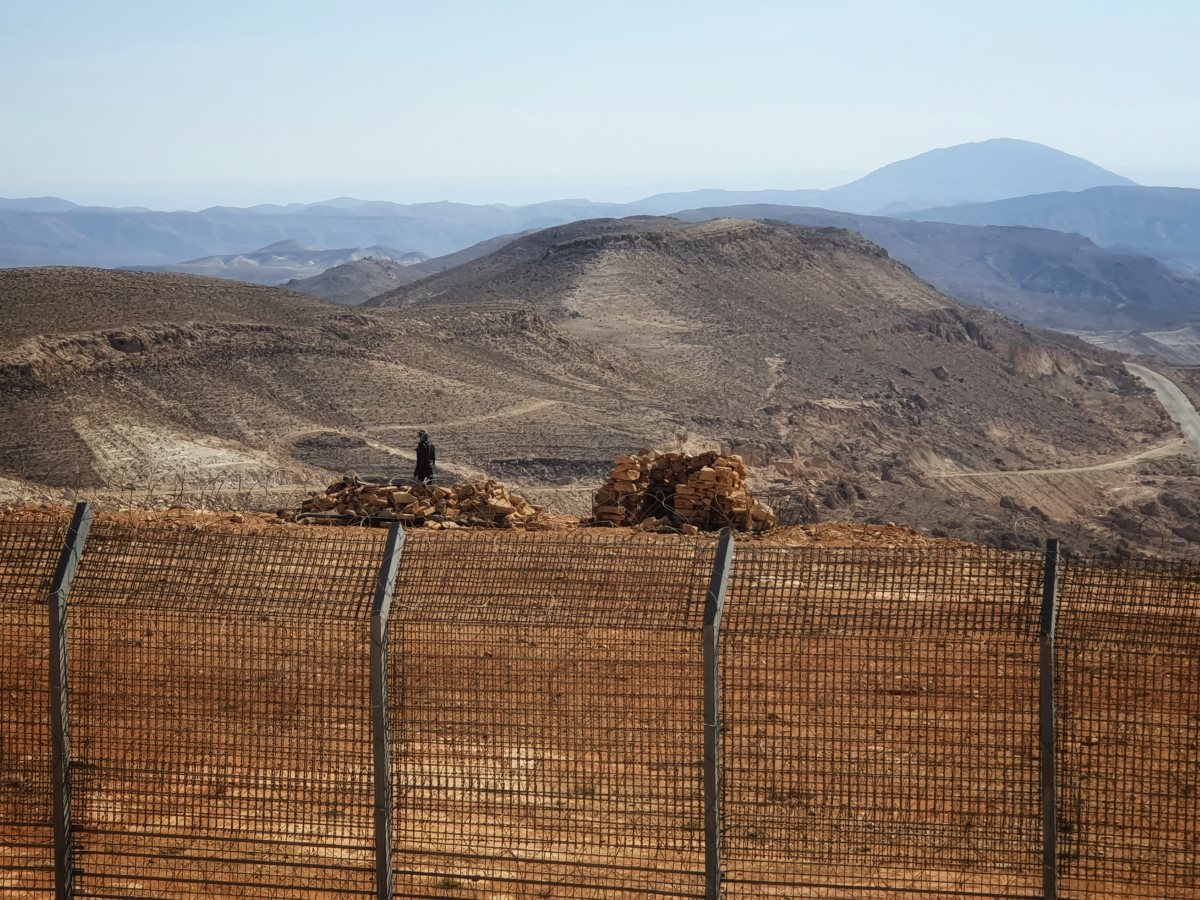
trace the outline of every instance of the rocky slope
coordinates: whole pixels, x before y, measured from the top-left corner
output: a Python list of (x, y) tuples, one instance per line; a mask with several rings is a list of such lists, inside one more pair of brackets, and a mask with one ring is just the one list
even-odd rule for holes
[(848, 214), (822, 209), (773, 205), (760, 205), (689, 210), (674, 215), (688, 222), (727, 217), (765, 219), (801, 225), (848, 228), (865, 236), (940, 290), (973, 305), (984, 306), (1032, 325), (1072, 332), (1140, 332), (1200, 320), (1200, 281), (1175, 271), (1152, 257), (1102, 248), (1080, 235), (1038, 228), (978, 226)]
[(404, 264), (387, 259), (367, 257), (332, 267), (317, 275), (287, 281), (282, 286), (288, 289), (343, 305), (360, 305), (370, 298), (424, 277), (423, 273), (414, 270), (413, 265)]
[[(409, 474), (417, 427), (432, 431), (448, 478), (493, 475), (533, 495), (560, 493), (578, 498), (602, 482), (615, 456), (645, 447), (697, 451), (723, 446), (745, 456), (757, 490), (790, 492), (822, 515), (894, 521), (1004, 543), (1031, 544), (1044, 532), (1069, 530), (1081, 548), (1096, 541), (1179, 542), (1180, 515), (1161, 502), (1160, 530), (1126, 534), (1111, 510), (1168, 496), (1192, 503), (1177, 433), (1151, 394), (1126, 374), (1117, 357), (1071, 339), (1040, 333), (943, 296), (862, 237), (843, 231), (725, 220), (698, 224), (644, 218), (580, 223), (530, 234), (487, 256), (384, 295), (372, 307), (347, 310), (281, 291), (203, 279), (83, 270), (28, 270), (0, 277), (0, 477), (118, 492), (122, 485), (230, 478), (329, 481), (329, 474)], [(1045, 488), (1058, 470), (1072, 470), (1070, 491)]]

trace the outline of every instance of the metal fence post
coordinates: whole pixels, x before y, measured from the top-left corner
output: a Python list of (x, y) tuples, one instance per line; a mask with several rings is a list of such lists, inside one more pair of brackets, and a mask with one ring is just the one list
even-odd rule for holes
[(722, 868), (720, 844), (721, 828), (721, 762), (720, 757), (721, 719), (719, 639), (730, 567), (735, 545), (732, 528), (722, 530), (707, 594), (703, 618), (704, 714), (704, 742), (705, 858), (705, 900), (719, 900), (722, 896)]
[(377, 900), (391, 900), (393, 891), (392, 842), (392, 787), (389, 736), (387, 688), (387, 628), (395, 581), (405, 537), (403, 527), (394, 523), (388, 534), (378, 574), (371, 614), (370, 633), (371, 640), (370, 661), (371, 716), (374, 772), (376, 891)]
[(1056, 688), (1055, 647), (1060, 552), (1058, 539), (1048, 539), (1045, 548), (1044, 580), (1040, 624), (1040, 703), (1039, 708), (1043, 838), (1043, 896), (1048, 900), (1057, 900), (1057, 789), (1055, 692)]
[(54, 575), (48, 599), (49, 637), (49, 672), (54, 862), (56, 900), (69, 900), (74, 897), (74, 840), (71, 805), (72, 801), (67, 639), (67, 601), (92, 521), (92, 511), (88, 503), (78, 503), (75, 508)]

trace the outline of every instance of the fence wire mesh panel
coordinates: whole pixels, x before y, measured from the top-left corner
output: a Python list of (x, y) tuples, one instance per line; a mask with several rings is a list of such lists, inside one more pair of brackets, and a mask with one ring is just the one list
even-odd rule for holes
[(736, 552), (722, 636), (724, 748), (723, 850), (727, 895), (858, 898), (876, 891), (915, 896), (1040, 897), (1041, 874), (1038, 768), (1038, 623), (1042, 570), (1040, 558), (968, 550), (943, 552), (783, 549), (741, 545)]
[(65, 516), (0, 514), (0, 894), (39, 897), (53, 894), (53, 864), (48, 622), (47, 598), (54, 570), (63, 545), (67, 524)]
[(410, 536), (401, 564), (389, 635), (396, 897), (528, 897), (703, 896), (702, 689), (701, 620), (716, 544), (645, 535), (596, 533), (514, 535), (478, 533)]
[(78, 895), (89, 897), (302, 897), (371, 895), (373, 886), (372, 767), (369, 692), (369, 614), (383, 535), (359, 532), (337, 535), (202, 533), (98, 524), (92, 531), (73, 592), (69, 618)]
[(1200, 897), (1200, 567), (1123, 562), (1118, 566), (1071, 560), (1062, 568), (1057, 643), (1058, 669), (1059, 852), (1061, 898), (1134, 897), (1164, 900)]

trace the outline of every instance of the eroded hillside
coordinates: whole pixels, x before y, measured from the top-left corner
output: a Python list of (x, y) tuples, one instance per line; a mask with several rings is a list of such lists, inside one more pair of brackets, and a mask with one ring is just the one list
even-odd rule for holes
[[(134, 480), (290, 471), (297, 479), (347, 471), (408, 475), (416, 427), (432, 430), (450, 475), (493, 473), (537, 495), (594, 488), (614, 455), (646, 446), (728, 446), (748, 457), (761, 488), (797, 492), (821, 515), (888, 520), (993, 541), (1029, 543), (1045, 532), (1071, 528), (1081, 541), (1179, 542), (1180, 515), (1164, 512), (1160, 531), (1132, 534), (1113, 519), (1113, 509), (1169, 495), (1192, 504), (1190, 470), (1174, 427), (1152, 396), (1125, 372), (1118, 357), (1069, 339), (1038, 333), (942, 296), (870, 242), (848, 232), (726, 220), (690, 225), (660, 218), (579, 223), (522, 237), (499, 251), (379, 298), (373, 308), (348, 311), (262, 287), (224, 295), (208, 280), (172, 276), (132, 288), (127, 280), (165, 276), (44, 269), (36, 292), (0, 287), (5, 317), (15, 323), (0, 352), (0, 475), (59, 486), (117, 487)], [(978, 487), (977, 474), (1064, 469), (1091, 472), (1049, 511), (1038, 505), (1037, 474), (997, 491)]]

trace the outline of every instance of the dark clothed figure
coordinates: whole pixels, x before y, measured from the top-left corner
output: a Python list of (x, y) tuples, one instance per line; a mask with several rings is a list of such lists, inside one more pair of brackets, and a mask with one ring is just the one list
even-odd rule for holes
[(416, 453), (416, 466), (414, 474), (414, 479), (427, 485), (433, 479), (435, 472), (436, 455), (434, 446), (431, 441), (427, 432), (421, 430), (418, 434), (418, 443)]

